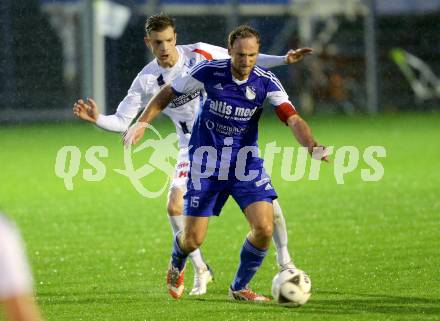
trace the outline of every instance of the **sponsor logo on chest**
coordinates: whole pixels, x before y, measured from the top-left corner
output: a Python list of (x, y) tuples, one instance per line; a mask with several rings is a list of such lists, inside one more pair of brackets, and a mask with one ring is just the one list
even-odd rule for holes
[(258, 107), (249, 108), (241, 107), (234, 107), (225, 102), (216, 100), (209, 100), (209, 111), (214, 114), (221, 117), (226, 118), (230, 118), (238, 120), (247, 120), (251, 118), (258, 108)]
[(256, 91), (254, 87), (250, 86), (246, 86), (246, 90), (245, 94), (247, 99), (250, 100), (254, 100), (256, 97)]

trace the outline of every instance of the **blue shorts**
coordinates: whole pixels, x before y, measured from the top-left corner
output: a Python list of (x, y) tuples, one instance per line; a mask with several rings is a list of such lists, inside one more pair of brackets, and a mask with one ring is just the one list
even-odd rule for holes
[(272, 185), (270, 178), (266, 173), (263, 167), (260, 167), (259, 173), (255, 179), (248, 181), (240, 181), (233, 175), (227, 180), (219, 180), (217, 176), (213, 176), (201, 179), (201, 189), (195, 189), (190, 176), (187, 185), (187, 191), (184, 197), (184, 215), (207, 217), (214, 215), (218, 216), (220, 213), (229, 196), (231, 195), (243, 211), (246, 207), (255, 202), (264, 201), (272, 203), (272, 201), (278, 197)]

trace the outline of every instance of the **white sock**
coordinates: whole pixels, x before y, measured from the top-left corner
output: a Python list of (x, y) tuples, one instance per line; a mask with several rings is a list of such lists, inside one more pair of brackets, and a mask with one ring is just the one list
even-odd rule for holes
[(207, 266), (202, 256), (200, 249), (197, 249), (189, 254), (189, 257), (193, 265), (194, 271), (196, 272), (202, 270), (204, 271), (207, 270)]
[(290, 262), (294, 263), (288, 251), (287, 244), (288, 246), (288, 239), (285, 220), (283, 215), (282, 210), (277, 200), (273, 200), (274, 216), (274, 223), (273, 240), (275, 244), (277, 252), (277, 263), (281, 266)]
[(183, 215), (173, 216), (168, 215), (169, 222), (172, 229), (173, 236), (174, 234), (175, 236), (177, 232), (182, 231), (183, 231), (184, 227), (184, 217)]
[[(199, 249), (197, 249), (189, 254), (189, 257), (192, 263), (193, 267), (195, 271), (203, 269), (207, 269), (207, 266), (203, 259), (202, 255)], [(184, 228), (184, 217), (183, 215), (173, 216), (168, 215), (169, 220), (171, 228), (172, 228), (173, 236), (178, 232), (183, 230)]]

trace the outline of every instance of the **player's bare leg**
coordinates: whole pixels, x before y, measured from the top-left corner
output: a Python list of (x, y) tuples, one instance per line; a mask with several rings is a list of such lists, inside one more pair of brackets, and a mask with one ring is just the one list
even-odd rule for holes
[(209, 220), (208, 217), (185, 216), (185, 227), (183, 231), (177, 234), (174, 240), (172, 256), (167, 274), (167, 285), (169, 294), (174, 298), (178, 299), (183, 295), (184, 287), (184, 276), (186, 260), (189, 254), (190, 253), (198, 249), (202, 243), (206, 235)]
[(189, 216), (185, 216), (185, 223), (184, 232), (181, 234), (179, 242), (183, 251), (190, 253), (198, 249), (202, 244), (206, 236), (207, 230), (208, 228), (209, 218), (207, 217)]
[(19, 295), (5, 300), (0, 302), (4, 307), (7, 320), (14, 321), (37, 321), (41, 320), (39, 310), (32, 295)]
[(230, 287), (229, 292), (230, 297), (234, 300), (241, 300), (259, 302), (269, 301), (269, 298), (254, 292), (248, 288), (248, 284), (251, 280), (262, 263), (269, 247), (273, 232), (273, 207), (271, 203), (263, 201), (251, 203), (244, 211), (244, 213), (251, 227), (251, 229), (243, 245), (240, 255), (240, 263), (234, 280)]
[[(200, 250), (198, 249), (189, 254), (189, 257), (192, 263), (194, 270), (194, 283), (190, 295), (204, 295), (207, 291), (207, 284), (213, 280), (213, 274), (209, 267), (204, 260)], [(184, 190), (178, 187), (174, 186), (169, 190), (167, 208), (169, 221), (174, 235), (180, 231), (183, 231), (184, 227), (183, 204), (183, 200)]]
[(269, 249), (270, 243), (273, 233), (273, 205), (268, 202), (262, 201), (250, 204), (244, 211), (244, 213), (250, 225), (251, 229), (248, 235), (248, 239), (251, 243), (253, 245), (262, 249)]
[(288, 239), (286, 227), (285, 219), (283, 215), (282, 210), (278, 201), (274, 199), (273, 203), (274, 215), (274, 221), (273, 240), (276, 247), (277, 257), (277, 262), (281, 270), (291, 268), (295, 268), (293, 261), (288, 251)]

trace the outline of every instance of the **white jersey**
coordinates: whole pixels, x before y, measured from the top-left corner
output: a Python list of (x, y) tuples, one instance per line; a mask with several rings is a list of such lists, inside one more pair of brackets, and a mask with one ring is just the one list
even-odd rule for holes
[(5, 217), (0, 214), (0, 300), (31, 293), (33, 284), (31, 274), (23, 247), (21, 239), (17, 230), (13, 224)]
[[(167, 68), (161, 67), (155, 59), (145, 66), (137, 76), (133, 82), (129, 90), (127, 95), (119, 105), (115, 114), (107, 116), (100, 115), (97, 121), (98, 126), (107, 130), (123, 132), (127, 129), (129, 125), (139, 112), (145, 108), (151, 98), (165, 85), (170, 83), (176, 78), (187, 74), (192, 67), (198, 63), (205, 60), (220, 59), (225, 59), (229, 58), (228, 51), (224, 48), (200, 42), (195, 44), (176, 46), (179, 56), (177, 63), (173, 67)], [(163, 111), (173, 122), (176, 128), (176, 132), (179, 138), (179, 148), (184, 148), (188, 146), (190, 135), (195, 118), (199, 110), (202, 97), (199, 91), (183, 95), (174, 99)], [(284, 64), (285, 56), (274, 56), (259, 54), (257, 63), (268, 68)]]

